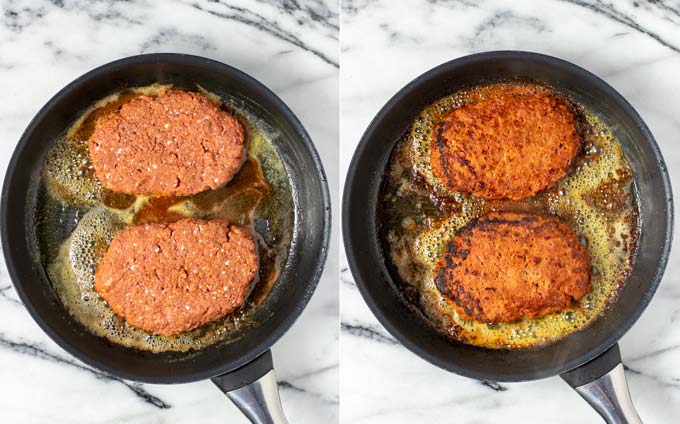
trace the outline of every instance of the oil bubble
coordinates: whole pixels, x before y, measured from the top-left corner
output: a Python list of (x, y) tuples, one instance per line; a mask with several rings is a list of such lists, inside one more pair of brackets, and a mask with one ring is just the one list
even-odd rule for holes
[[(635, 251), (636, 239), (629, 243), (616, 244), (619, 239), (612, 234), (636, 234), (637, 210), (636, 197), (633, 186), (619, 188), (629, 194), (630, 204), (620, 211), (599, 211), (589, 200), (602, 182), (613, 176), (633, 171), (619, 143), (608, 127), (594, 114), (580, 105), (575, 105), (584, 115), (584, 147), (565, 177), (547, 195), (521, 201), (483, 201), (470, 195), (449, 192), (432, 174), (429, 164), (433, 129), (445, 114), (450, 113), (456, 108), (482, 98), (494, 90), (487, 87), (475, 87), (457, 92), (434, 103), (417, 116), (412, 123), (411, 131), (398, 146), (405, 145), (410, 154), (409, 159), (400, 168), (412, 170), (396, 178), (402, 190), (417, 200), (419, 191), (408, 179), (412, 174), (424, 179), (430, 192), (444, 193), (460, 205), (460, 211), (441, 213), (430, 217), (426, 209), (417, 213), (432, 221), (426, 229), (420, 228), (398, 234), (390, 243), (405, 246), (409, 254), (393, 261), (401, 275), (411, 275), (413, 279), (406, 282), (417, 288), (421, 299), (419, 307), (434, 325), (440, 328), (456, 327), (449, 334), (466, 343), (493, 348), (517, 348), (549, 343), (588, 326), (606, 311), (611, 299), (615, 299), (630, 266), (630, 253)], [(593, 289), (568, 312), (556, 312), (540, 317), (496, 326), (462, 320), (448, 302), (441, 302), (442, 297), (433, 281), (433, 265), (437, 263), (452, 235), (477, 217), (494, 210), (504, 211), (508, 208), (523, 211), (553, 214), (570, 224), (590, 256)]]

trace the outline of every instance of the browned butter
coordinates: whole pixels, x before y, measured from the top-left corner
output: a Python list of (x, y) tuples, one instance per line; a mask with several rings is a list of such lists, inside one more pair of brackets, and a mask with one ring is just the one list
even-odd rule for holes
[[(185, 351), (240, 338), (243, 330), (254, 324), (255, 311), (263, 303), (276, 280), (286, 258), (292, 235), (293, 215), (292, 193), (283, 164), (272, 142), (271, 129), (249, 111), (222, 104), (217, 96), (204, 92), (207, 96), (235, 114), (246, 130), (248, 148), (246, 161), (234, 179), (221, 188), (185, 197), (157, 197), (128, 195), (104, 190), (97, 180), (90, 161), (87, 141), (98, 116), (115, 110), (126, 102), (139, 95), (155, 95), (171, 87), (157, 85), (126, 90), (103, 99), (91, 107), (54, 144), (45, 161), (39, 194), (36, 227), (41, 257), (55, 291), (70, 314), (92, 332), (124, 346), (153, 351)], [(94, 289), (94, 275), (99, 262), (116, 232), (127, 226), (153, 222), (171, 222), (185, 217), (218, 218), (249, 228), (257, 241), (260, 260), (259, 275), (245, 304), (240, 310), (214, 322), (173, 337), (151, 334), (129, 326), (123, 318), (116, 315)]]
[[(380, 197), (379, 219), (381, 237), (391, 266), (397, 275), (398, 286), (410, 303), (435, 327), (452, 338), (469, 344), (491, 348), (516, 349), (549, 344), (586, 327), (605, 313), (609, 304), (615, 300), (632, 267), (639, 233), (638, 213), (632, 168), (613, 132), (593, 113), (577, 104), (583, 147), (565, 177), (548, 189), (532, 197), (518, 201), (508, 200), (489, 201), (467, 194), (449, 192), (432, 174), (429, 163), (430, 143), (433, 129), (442, 118), (457, 108), (493, 96), (504, 88), (502, 83), (458, 91), (428, 106), (415, 119), (407, 133), (395, 148), (388, 163)], [(557, 216), (569, 224), (590, 254), (592, 289), (587, 295), (565, 310), (536, 318), (501, 324), (488, 324), (464, 320), (457, 314), (447, 299), (438, 292), (433, 280), (433, 270), (453, 234), (475, 218), (493, 211), (517, 211)], [(529, 84), (529, 89), (544, 90), (551, 88)]]

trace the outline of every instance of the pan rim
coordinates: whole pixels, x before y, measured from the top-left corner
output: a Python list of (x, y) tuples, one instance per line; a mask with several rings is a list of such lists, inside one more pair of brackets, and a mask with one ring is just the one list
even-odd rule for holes
[[(312, 140), (301, 122), (288, 106), (271, 90), (256, 79), (234, 67), (216, 60), (189, 54), (168, 52), (135, 55), (122, 58), (103, 64), (84, 73), (66, 85), (47, 101), (29, 123), (16, 144), (5, 173), (0, 201), (0, 232), (3, 253), (9, 276), (20, 299), (32, 318), (51, 339), (67, 352), (88, 365), (124, 379), (155, 384), (166, 384), (185, 383), (203, 380), (227, 373), (245, 365), (260, 356), (274, 345), (290, 328), (299, 317), (309, 302), (317, 287), (325, 267), (330, 242), (332, 221), (330, 195), (327, 178), (320, 157)], [(115, 70), (130, 66), (151, 63), (170, 63), (184, 65), (201, 65), (223, 75), (235, 76), (251, 85), (269, 97), (277, 110), (285, 119), (299, 139), (314, 168), (314, 175), (319, 181), (320, 191), (318, 199), (322, 213), (321, 218), (323, 225), (319, 241), (321, 246), (311, 278), (305, 282), (306, 286), (301, 296), (294, 300), (291, 310), (273, 329), (270, 334), (254, 343), (254, 347), (242, 355), (239, 359), (213, 366), (205, 366), (201, 370), (174, 376), (171, 369), (163, 375), (155, 376), (146, 375), (141, 376), (121, 368), (112, 367), (83, 352), (60, 335), (49, 323), (49, 317), (45, 317), (31, 301), (21, 282), (24, 278), (20, 276), (13, 258), (12, 248), (13, 244), (8, 235), (8, 199), (12, 179), (19, 165), (19, 155), (24, 151), (36, 128), (45, 117), (54, 112), (54, 106), (75, 89), (90, 80), (110, 73)]]
[[(669, 175), (662, 154), (651, 132), (638, 113), (627, 100), (605, 81), (589, 71), (565, 60), (539, 53), (517, 50), (484, 51), (464, 56), (443, 63), (425, 72), (409, 82), (388, 100), (371, 121), (362, 136), (355, 150), (346, 175), (342, 203), (342, 227), (344, 247), (349, 267), (361, 295), (371, 311), (378, 320), (393, 337), (413, 353), (440, 368), (469, 378), (510, 382), (528, 381), (555, 376), (578, 367), (596, 358), (616, 343), (636, 322), (651, 300), (661, 281), (669, 259), (673, 233), (674, 217), (672, 193)], [(606, 339), (586, 354), (578, 356), (554, 366), (528, 372), (512, 372), (501, 374), (481, 372), (457, 365), (429, 351), (403, 332), (380, 308), (362, 275), (362, 260), (354, 246), (354, 232), (349, 218), (352, 207), (352, 188), (356, 183), (356, 176), (359, 171), (359, 162), (379, 125), (406, 97), (410, 93), (426, 82), (436, 79), (443, 79), (448, 71), (461, 66), (492, 60), (511, 60), (535, 61), (572, 72), (582, 79), (591, 81), (599, 85), (614, 102), (619, 105), (642, 133), (661, 169), (662, 180), (659, 188), (665, 192), (665, 227), (664, 245), (655, 270), (654, 276), (646, 292), (649, 296), (642, 296), (637, 306), (615, 331), (608, 335)], [(395, 141), (389, 144), (393, 147)], [(385, 272), (391, 278), (390, 273)]]

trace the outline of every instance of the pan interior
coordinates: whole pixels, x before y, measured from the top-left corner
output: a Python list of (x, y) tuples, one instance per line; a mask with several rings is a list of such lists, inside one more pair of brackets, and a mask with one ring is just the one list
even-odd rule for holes
[[(257, 117), (257, 112), (229, 96), (222, 98), (197, 86), (192, 90), (199, 91), (236, 116), (245, 129), (248, 149), (243, 167), (227, 185), (215, 190), (208, 190), (191, 196), (165, 197), (135, 196), (104, 190), (96, 178), (90, 162), (87, 142), (97, 117), (119, 107), (140, 95), (155, 96), (177, 87), (155, 84), (150, 86), (131, 88), (102, 99), (86, 111), (53, 145), (47, 155), (36, 205), (35, 224), (37, 244), (42, 263), (58, 296), (68, 311), (82, 324), (94, 333), (122, 345), (155, 352), (199, 349), (215, 343), (236, 341), (250, 328), (267, 318), (268, 313), (260, 310), (285, 263), (292, 235), (293, 209), (291, 190), (284, 167), (271, 140), (276, 131)], [(246, 227), (255, 238), (259, 254), (259, 272), (251, 287), (251, 294), (239, 310), (213, 322), (173, 337), (152, 334), (128, 325), (124, 319), (114, 313), (94, 288), (94, 275), (98, 264), (116, 232), (130, 225), (172, 222), (186, 217), (206, 219), (222, 219), (230, 224)]]
[[(329, 232), (328, 199), (327, 187), (316, 154), (306, 133), (292, 113), (274, 94), (253, 79), (231, 67), (210, 60), (192, 56), (171, 54), (155, 54), (132, 57), (108, 64), (83, 76), (62, 90), (35, 117), (21, 139), (9, 166), (3, 189), (2, 228), (4, 251), (9, 270), (18, 292), (28, 310), (45, 331), (64, 348), (88, 364), (128, 379), (158, 383), (186, 382), (208, 378), (234, 369), (254, 359), (272, 345), (290, 326), (301, 312), (311, 296), (322, 271)], [(136, 87), (144, 87), (155, 83), (191, 90), (199, 86), (222, 99), (228, 99), (228, 107), (251, 114), (271, 131), (268, 135), (284, 169), (292, 203), (290, 237), (286, 247), (286, 262), (281, 265), (277, 280), (261, 304), (253, 311), (248, 328), (229, 341), (185, 352), (170, 351), (157, 353), (123, 346), (95, 335), (68, 313), (53, 290), (38, 252), (40, 247), (35, 233), (36, 205), (41, 194), (42, 165), (54, 141), (94, 103), (112, 94)]]
[[(541, 378), (558, 374), (584, 363), (600, 354), (618, 340), (636, 320), (648, 303), (660, 280), (667, 260), (672, 229), (671, 193), (662, 158), (653, 138), (639, 116), (621, 96), (595, 76), (569, 63), (543, 55), (523, 52), (492, 52), (470, 56), (449, 62), (423, 75), (405, 87), (383, 108), (366, 131), (351, 164), (345, 188), (343, 211), (343, 229), (348, 260), (362, 295), (383, 325), (408, 348), (427, 360), (445, 369), (474, 378), (504, 381), (518, 381)], [(634, 267), (618, 297), (605, 316), (597, 320), (589, 327), (545, 347), (522, 350), (502, 350), (481, 348), (454, 341), (443, 335), (411, 309), (397, 290), (379, 239), (377, 220), (379, 192), (390, 153), (398, 141), (403, 137), (412, 121), (428, 104), (464, 88), (508, 80), (535, 81), (544, 83), (567, 95), (592, 112), (608, 127), (619, 141), (635, 175), (634, 182), (639, 194), (640, 236)]]
[[(541, 93), (550, 96), (561, 96), (549, 87), (509, 81), (507, 83), (475, 87), (457, 92), (430, 105), (415, 119), (411, 128), (392, 154), (384, 177), (380, 211), (381, 233), (385, 251), (396, 271), (395, 280), (403, 293), (410, 295), (414, 287), (420, 295), (406, 302), (421, 310), (425, 318), (444, 333), (457, 340), (478, 346), (512, 349), (546, 345), (587, 326), (600, 317), (615, 298), (630, 270), (637, 243), (638, 215), (632, 170), (615, 137), (593, 114), (569, 100), (583, 144), (563, 178), (538, 194), (521, 200), (500, 199), (487, 200), (467, 194), (450, 192), (431, 174), (429, 153), (432, 148), (432, 130), (442, 118), (457, 108), (495, 95), (499, 92)], [(530, 213), (558, 217), (569, 225), (589, 253), (592, 289), (582, 298), (562, 310), (539, 317), (507, 323), (487, 324), (462, 319), (434, 285), (435, 269), (453, 234), (480, 216), (497, 211)]]

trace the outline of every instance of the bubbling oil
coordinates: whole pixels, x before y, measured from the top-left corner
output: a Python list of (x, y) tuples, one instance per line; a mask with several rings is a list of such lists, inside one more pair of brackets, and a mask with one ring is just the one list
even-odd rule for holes
[[(571, 333), (584, 329), (604, 313), (617, 296), (632, 267), (639, 233), (638, 213), (632, 169), (612, 131), (590, 111), (575, 103), (573, 107), (579, 120), (579, 131), (583, 139), (582, 149), (571, 165), (565, 177), (543, 192), (523, 200), (487, 200), (468, 194), (450, 192), (432, 173), (429, 162), (430, 144), (435, 126), (445, 116), (457, 108), (495, 95), (501, 91), (542, 92), (554, 93), (550, 87), (519, 82), (484, 86), (459, 91), (430, 105), (415, 119), (408, 134), (398, 143), (389, 161), (381, 195), (380, 220), (384, 245), (401, 280), (402, 289), (416, 288), (417, 307), (434, 326), (455, 339), (469, 344), (491, 348), (516, 349), (550, 344)], [(592, 290), (569, 308), (537, 318), (520, 320), (512, 323), (492, 324), (464, 320), (455, 311), (451, 303), (439, 292), (434, 283), (434, 270), (453, 234), (476, 218), (493, 211), (511, 211), (553, 215), (570, 224), (575, 233), (590, 254)]]
[[(41, 258), (56, 294), (70, 314), (93, 333), (125, 346), (156, 352), (198, 349), (220, 342), (228, 342), (239, 339), (244, 331), (269, 315), (259, 309), (274, 286), (286, 258), (292, 236), (293, 214), (292, 193), (284, 166), (272, 141), (277, 135), (273, 129), (235, 99), (219, 97), (197, 85), (197, 90), (235, 115), (246, 130), (248, 148), (246, 161), (233, 180), (221, 188), (183, 197), (132, 196), (105, 190), (96, 178), (90, 160), (87, 142), (97, 118), (116, 109), (138, 95), (156, 95), (173, 87), (155, 84), (118, 92), (99, 101), (85, 112), (54, 145), (45, 160), (37, 204), (36, 231)], [(186, 217), (209, 219), (220, 218), (229, 223), (247, 227), (255, 237), (260, 258), (260, 268), (249, 297), (241, 309), (218, 320), (193, 330), (171, 337), (148, 333), (128, 325), (124, 318), (117, 316), (95, 290), (94, 281), (97, 266), (116, 233), (127, 226), (155, 222), (172, 222)]]

